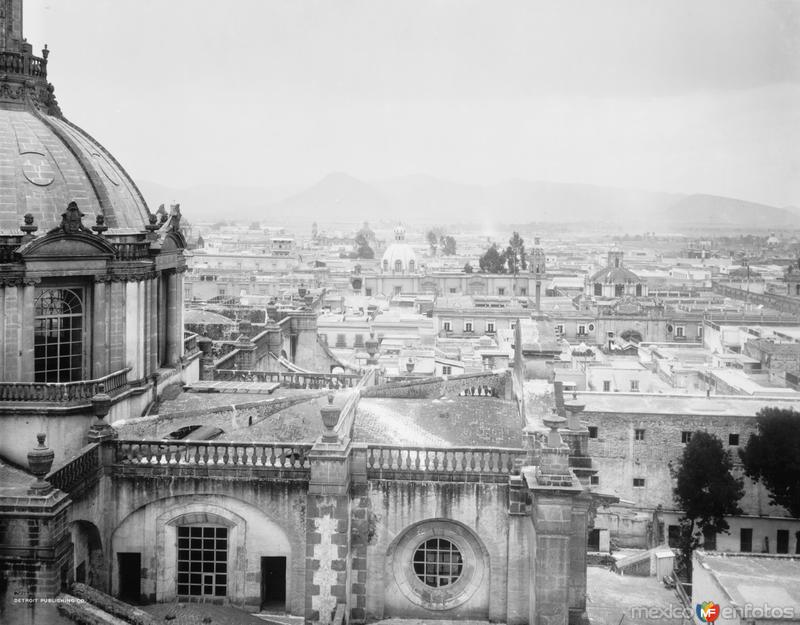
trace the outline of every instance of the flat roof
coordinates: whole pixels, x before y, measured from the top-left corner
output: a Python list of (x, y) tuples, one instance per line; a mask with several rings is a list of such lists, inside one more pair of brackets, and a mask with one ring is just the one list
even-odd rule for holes
[(618, 413), (719, 415), (730, 416), (753, 417), (760, 409), (767, 407), (800, 408), (800, 393), (798, 399), (739, 396), (725, 396), (713, 395), (709, 398), (704, 395), (679, 395), (607, 392), (578, 392), (579, 399), (585, 403), (585, 412)]
[(800, 558), (796, 557), (768, 554), (710, 553), (698, 551), (696, 557), (699, 565), (708, 570), (722, 590), (738, 605), (762, 606), (766, 605), (772, 608), (792, 608), (796, 619), (797, 609), (800, 604)]
[(523, 426), (518, 413), (516, 402), (488, 397), (465, 397), (458, 396), (439, 399), (375, 398), (360, 398), (355, 419), (354, 440), (373, 443), (450, 447), (466, 446), (487, 447), (522, 447)]

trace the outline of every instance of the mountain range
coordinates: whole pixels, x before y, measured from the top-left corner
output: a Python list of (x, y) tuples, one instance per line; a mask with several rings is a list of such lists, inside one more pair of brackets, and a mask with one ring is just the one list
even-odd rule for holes
[(180, 202), (185, 216), (191, 221), (217, 221), (228, 220), (285, 223), (352, 223), (400, 220), (416, 223), (550, 223), (619, 225), (631, 230), (664, 228), (685, 229), (694, 225), (761, 229), (800, 227), (800, 210), (791, 207), (783, 208), (708, 194), (685, 194), (631, 190), (583, 184), (534, 181), (515, 179), (491, 185), (457, 183), (426, 175), (413, 175), (369, 183), (345, 173), (331, 173), (309, 187), (291, 186), (266, 188), (207, 185), (178, 189), (144, 181), (139, 185), (152, 210), (162, 203)]

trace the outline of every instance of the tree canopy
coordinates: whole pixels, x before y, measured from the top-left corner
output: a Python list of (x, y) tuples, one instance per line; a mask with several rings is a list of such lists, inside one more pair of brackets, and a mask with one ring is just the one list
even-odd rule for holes
[(750, 437), (746, 445), (739, 452), (746, 473), (752, 480), (761, 480), (770, 494), (771, 502), (786, 508), (793, 517), (800, 517), (800, 413), (790, 409), (767, 407), (757, 413), (757, 432)]
[(367, 235), (363, 229), (357, 233), (355, 237), (355, 258), (370, 259), (374, 258), (374, 251), (369, 244)]
[(441, 237), (439, 241), (439, 245), (443, 255), (447, 256), (451, 256), (456, 254), (456, 242), (455, 237), (448, 235)]
[(728, 531), (729, 526), (724, 517), (741, 513), (738, 503), (743, 494), (743, 481), (731, 475), (732, 461), (719, 438), (707, 432), (698, 431), (693, 433), (685, 448), (678, 467), (675, 472), (676, 482), (673, 493), (679, 508), (683, 510), (681, 543), (682, 563), (686, 569), (691, 570), (691, 553), (699, 544), (695, 534), (695, 528), (701, 530), (704, 536)]
[(479, 259), (479, 266), (480, 270), (489, 273), (505, 273), (505, 254), (499, 252), (497, 246), (494, 242)]

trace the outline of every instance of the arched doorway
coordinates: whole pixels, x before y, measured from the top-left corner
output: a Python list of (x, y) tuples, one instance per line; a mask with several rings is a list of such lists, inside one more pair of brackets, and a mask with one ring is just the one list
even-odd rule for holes
[(93, 523), (83, 520), (73, 521), (70, 527), (73, 546), (74, 580), (106, 592), (108, 588), (108, 571), (102, 545), (99, 529)]

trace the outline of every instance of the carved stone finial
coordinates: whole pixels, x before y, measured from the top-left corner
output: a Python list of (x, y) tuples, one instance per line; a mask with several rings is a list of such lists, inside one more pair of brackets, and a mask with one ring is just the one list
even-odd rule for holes
[(24, 214), (24, 225), (20, 226), (20, 230), (26, 234), (24, 235), (32, 235), (39, 228), (34, 223), (34, 216), (30, 213)]
[(101, 213), (96, 214), (96, 224), (90, 228), (99, 235), (108, 230), (108, 226), (105, 225), (105, 216)]
[(324, 428), (323, 438), (323, 442), (330, 443), (338, 442), (339, 438), (335, 428), (338, 422), (340, 414), (340, 408), (333, 406), (334, 394), (331, 390), (327, 395), (328, 403), (320, 409), (321, 416)]
[(158, 216), (154, 213), (150, 213), (148, 217), (148, 223), (145, 227), (149, 234), (154, 235), (155, 233), (161, 226), (158, 222)]
[(59, 229), (68, 234), (74, 234), (82, 232), (88, 233), (92, 232), (82, 224), (82, 219), (84, 215), (80, 210), (76, 202), (72, 201), (69, 204), (66, 210), (62, 215), (62, 221), (58, 228)]
[(52, 466), (54, 458), (54, 451), (45, 445), (46, 437), (45, 433), (37, 433), (38, 446), (29, 451), (27, 457), (30, 471), (37, 479), (35, 483), (30, 487), (30, 491), (35, 494), (45, 494), (51, 490), (50, 484), (43, 479), (49, 472)]

